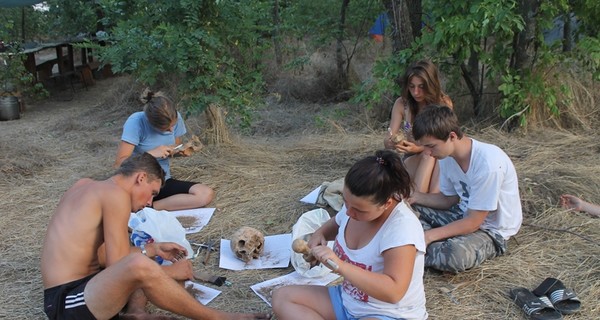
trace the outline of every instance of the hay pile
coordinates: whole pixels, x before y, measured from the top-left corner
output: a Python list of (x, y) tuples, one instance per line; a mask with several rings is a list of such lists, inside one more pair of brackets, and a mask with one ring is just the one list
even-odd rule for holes
[[(428, 271), (425, 277), (428, 310), (432, 319), (523, 319), (522, 313), (509, 299), (507, 293), (510, 288), (518, 286), (534, 288), (546, 277), (557, 277), (577, 292), (582, 300), (582, 311), (568, 319), (600, 319), (600, 303), (596, 301), (600, 292), (600, 221), (580, 213), (566, 212), (556, 206), (560, 193), (567, 192), (582, 196), (589, 201), (600, 203), (599, 133), (580, 134), (552, 131), (507, 134), (492, 128), (466, 130), (473, 137), (500, 145), (512, 158), (518, 171), (526, 222), (520, 233), (509, 242), (509, 253), (457, 276)], [(88, 91), (80, 91), (68, 103), (50, 100), (31, 106), (21, 120), (1, 123), (0, 186), (0, 319), (43, 319), (41, 277), (39, 271), (39, 258), (46, 225), (62, 193), (80, 177), (104, 178), (110, 174), (122, 126), (128, 114), (139, 109), (139, 103), (134, 99), (139, 93), (126, 78), (112, 78), (98, 83)], [(322, 182), (340, 178), (355, 161), (382, 146), (383, 131), (372, 132), (356, 127), (346, 127), (342, 120), (335, 119), (337, 125), (345, 128), (345, 134), (336, 128), (297, 123), (301, 130), (290, 130), (285, 136), (263, 127), (262, 135), (232, 137), (233, 144), (208, 145), (192, 157), (173, 159), (172, 168), (174, 177), (206, 183), (216, 190), (217, 196), (212, 205), (218, 208), (211, 221), (202, 231), (188, 238), (195, 243), (229, 237), (240, 226), (253, 226), (268, 235), (291, 232), (291, 227), (300, 215), (313, 208), (297, 201)], [(195, 268), (227, 277), (234, 286), (218, 288), (224, 292), (208, 306), (230, 311), (268, 311), (268, 307), (248, 286), (294, 271), (291, 267), (284, 269), (232, 271), (218, 269), (218, 254), (213, 254), (208, 265), (204, 266), (200, 258), (193, 262)], [(281, 117), (270, 121), (284, 127), (294, 127), (298, 118), (288, 116), (302, 106), (279, 105)], [(190, 119), (189, 134), (199, 134), (201, 119)], [(348, 114), (348, 121), (356, 124), (363, 115)], [(457, 288), (449, 294), (447, 288), (449, 284)]]

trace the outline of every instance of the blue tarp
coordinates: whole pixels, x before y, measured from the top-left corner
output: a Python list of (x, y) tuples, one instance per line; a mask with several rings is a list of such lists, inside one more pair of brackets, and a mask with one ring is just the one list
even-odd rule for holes
[(371, 35), (384, 35), (384, 31), (388, 24), (389, 24), (388, 20), (387, 15), (386, 13), (381, 13), (377, 18), (375, 22), (369, 31), (370, 36)]

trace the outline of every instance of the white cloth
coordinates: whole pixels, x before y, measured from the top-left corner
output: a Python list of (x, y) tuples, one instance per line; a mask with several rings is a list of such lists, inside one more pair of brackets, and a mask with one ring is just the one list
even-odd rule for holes
[(394, 304), (381, 301), (367, 295), (345, 279), (342, 285), (342, 299), (345, 307), (353, 317), (361, 317), (374, 314), (406, 319), (427, 319), (423, 281), (424, 265), (424, 256), (426, 248), (423, 229), (416, 215), (405, 203), (401, 202), (395, 208), (370, 242), (364, 247), (354, 250), (347, 247), (344, 236), (347, 223), (349, 219), (345, 205), (335, 217), (339, 227), (334, 246), (334, 253), (344, 261), (375, 273), (382, 273), (384, 266), (383, 252), (391, 248), (407, 245), (413, 245), (418, 249), (411, 281), (406, 294), (399, 302)]
[(335, 211), (339, 211), (342, 207), (344, 202), (342, 196), (344, 184), (344, 178), (340, 178), (331, 182), (323, 182), (317, 199), (316, 204), (324, 206), (328, 205), (334, 209)]
[(522, 211), (516, 170), (512, 162), (506, 153), (497, 146), (472, 139), (471, 155), (469, 167), (465, 173), (453, 158), (449, 157), (439, 160), (440, 170), (440, 189), (443, 194), (449, 196), (458, 195), (461, 199), (459, 206), (465, 214), (468, 209), (475, 210), (490, 211), (479, 229), (495, 231), (507, 240), (519, 231), (522, 221)]

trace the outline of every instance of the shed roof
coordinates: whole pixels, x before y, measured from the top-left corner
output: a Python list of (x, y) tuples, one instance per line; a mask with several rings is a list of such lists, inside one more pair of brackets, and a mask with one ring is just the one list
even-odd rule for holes
[(32, 5), (43, 2), (43, 0), (0, 0), (0, 7), (16, 7)]

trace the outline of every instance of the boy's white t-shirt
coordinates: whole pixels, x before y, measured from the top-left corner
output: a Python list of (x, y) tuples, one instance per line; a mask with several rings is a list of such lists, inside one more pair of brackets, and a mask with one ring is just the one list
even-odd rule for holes
[(495, 231), (507, 240), (519, 231), (522, 221), (522, 211), (516, 170), (512, 162), (506, 153), (497, 146), (481, 142), (471, 138), (472, 142), (472, 148), (469, 168), (465, 174), (456, 161), (450, 157), (439, 160), (440, 170), (440, 192), (447, 196), (458, 195), (461, 200), (459, 205), (465, 215), (468, 209), (475, 210), (490, 211), (480, 229)]
[(417, 250), (417, 254), (410, 284), (404, 297), (397, 303), (393, 304), (381, 301), (369, 296), (344, 279), (342, 286), (342, 300), (349, 313), (355, 317), (361, 317), (369, 315), (383, 315), (396, 318), (411, 319), (427, 319), (423, 281), (424, 265), (424, 256), (426, 248), (423, 229), (416, 215), (404, 202), (400, 202), (394, 209), (390, 215), (370, 242), (364, 247), (354, 250), (347, 247), (344, 236), (347, 223), (349, 219), (344, 205), (335, 218), (339, 227), (334, 246), (334, 252), (342, 260), (369, 271), (377, 273), (383, 273), (384, 261), (382, 254), (386, 249), (407, 245), (414, 245)]

